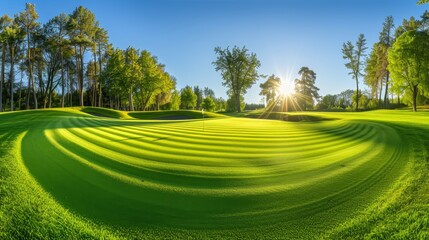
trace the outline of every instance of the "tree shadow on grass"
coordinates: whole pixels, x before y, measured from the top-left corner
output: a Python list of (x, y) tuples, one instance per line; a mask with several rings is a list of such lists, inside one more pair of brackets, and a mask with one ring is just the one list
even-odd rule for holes
[(246, 115), (246, 117), (251, 118), (266, 119), (275, 120), (279, 120), (291, 122), (315, 122), (326, 121), (339, 120), (339, 118), (330, 118), (321, 116), (304, 114), (290, 114), (282, 112), (270, 112), (272, 113), (264, 114), (265, 115), (259, 114), (252, 114)]

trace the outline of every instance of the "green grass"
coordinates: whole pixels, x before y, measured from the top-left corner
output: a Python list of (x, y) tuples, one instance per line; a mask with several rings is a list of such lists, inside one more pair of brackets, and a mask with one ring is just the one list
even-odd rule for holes
[(428, 176), (429, 112), (389, 111), (373, 111), (362, 113), (297, 113), (272, 115), (272, 119), (299, 119), (290, 122), (273, 120), (229, 117), (209, 112), (206, 120), (197, 119), (201, 113), (196, 111), (126, 112), (95, 108), (62, 109), (0, 113), (0, 238), (108, 238), (226, 238), (307, 239), (382, 238), (391, 237), (399, 239), (427, 238), (429, 226), (429, 180)]
[(123, 119), (130, 119), (131, 117), (127, 115), (129, 114), (127, 112), (110, 109), (94, 107), (85, 107), (79, 108), (74, 108), (88, 114), (95, 116), (112, 118)]
[[(145, 111), (129, 112), (128, 115), (133, 118), (139, 119), (166, 120), (179, 120), (196, 119), (203, 118), (203, 115), (201, 111), (191, 110), (179, 110), (177, 111)], [(206, 111), (205, 113), (204, 111), (204, 118), (211, 118), (224, 117), (224, 115)]]

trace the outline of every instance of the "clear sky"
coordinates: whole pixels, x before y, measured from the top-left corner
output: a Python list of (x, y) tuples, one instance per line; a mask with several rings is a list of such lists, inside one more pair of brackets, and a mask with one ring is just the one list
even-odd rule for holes
[[(34, 1), (42, 23), (62, 12), (70, 14), (80, 4), (94, 13), (101, 26), (107, 30), (114, 46), (124, 49), (129, 46), (148, 50), (158, 57), (159, 61), (166, 65), (166, 70), (178, 79), (178, 89), (188, 85), (213, 88), (217, 96), (226, 97), (226, 90), (221, 84), (220, 74), (214, 70), (212, 63), (215, 59), (214, 48), (219, 46), (224, 48), (230, 46), (246, 46), (251, 52), (255, 52), (261, 63), (260, 73), (268, 75), (275, 74), (283, 78), (296, 79), (299, 67), (306, 66), (315, 71), (317, 75), (316, 85), (320, 88), (320, 95), (335, 94), (347, 89), (355, 89), (355, 84), (344, 65), (341, 51), (342, 43), (349, 40), (355, 41), (360, 33), (365, 33), (370, 48), (377, 39), (385, 17), (392, 14), (396, 27), (405, 18), (412, 16), (419, 17), (429, 5), (417, 6), (417, 0), (241, 0), (152, 0), (148, 1), (130, 0), (78, 0), (56, 1)], [(12, 15), (24, 9), (27, 1), (15, 0), (0, 0), (0, 14)], [(246, 102), (260, 103), (259, 86), (265, 79), (260, 79), (245, 95)]]

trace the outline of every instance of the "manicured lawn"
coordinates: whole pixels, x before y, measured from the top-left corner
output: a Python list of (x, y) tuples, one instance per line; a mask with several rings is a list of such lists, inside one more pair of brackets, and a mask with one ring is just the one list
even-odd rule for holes
[(88, 108), (82, 110), (75, 108), (63, 110), (42, 110), (0, 114), (0, 238), (189, 238), (303, 238), (387, 237), (412, 238), (429, 237), (429, 184), (428, 180), (429, 112), (377, 111), (361, 113), (294, 113), (287, 117), (298, 121), (290, 122), (275, 120), (230, 117), (211, 113), (203, 120), (199, 117), (201, 112), (191, 111), (134, 113)]

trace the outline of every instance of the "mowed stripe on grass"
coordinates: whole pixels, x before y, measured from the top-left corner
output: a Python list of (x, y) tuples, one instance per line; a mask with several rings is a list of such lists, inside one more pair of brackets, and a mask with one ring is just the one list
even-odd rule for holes
[[(269, 120), (226, 118), (205, 120), (203, 129), (202, 120), (161, 121), (157, 120), (121, 120), (92, 117), (76, 113), (66, 117), (59, 112), (50, 118), (41, 116), (26, 133), (21, 143), (23, 160), (30, 172), (43, 188), (65, 207), (80, 215), (104, 224), (127, 227), (166, 228), (189, 230), (193, 229), (227, 231), (238, 229), (280, 227), (283, 233), (289, 231), (318, 232), (342, 221), (362, 209), (389, 187), (405, 165), (407, 157), (407, 147), (394, 129), (379, 123), (367, 121), (339, 120), (314, 123), (291, 123)], [(307, 222), (313, 222), (313, 226), (309, 227)], [(295, 229), (302, 224), (302, 230)]]

